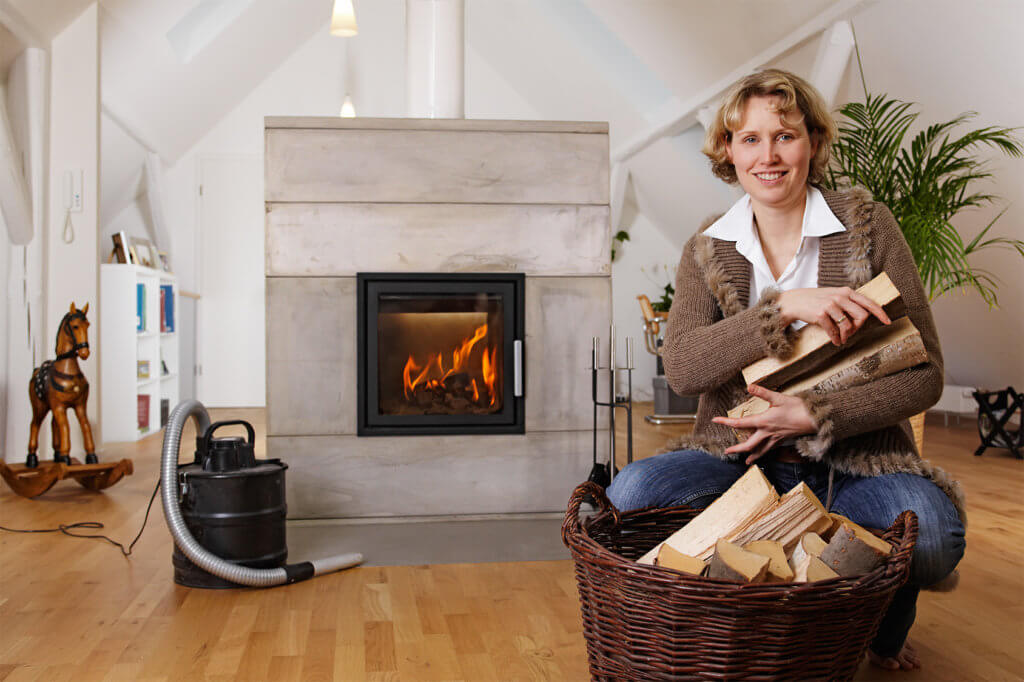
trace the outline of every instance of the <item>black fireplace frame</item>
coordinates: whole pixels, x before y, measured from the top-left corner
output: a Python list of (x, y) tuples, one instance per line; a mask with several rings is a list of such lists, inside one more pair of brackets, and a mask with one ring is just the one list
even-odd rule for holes
[[(502, 274), (480, 273), (357, 273), (357, 414), (357, 436), (372, 436), (483, 434), (525, 434), (525, 275), (518, 273)], [(499, 414), (479, 415), (382, 415), (369, 407), (378, 404), (377, 379), (378, 363), (376, 333), (370, 335), (369, 320), (376, 320), (378, 294), (395, 293), (435, 295), (477, 293), (501, 295), (504, 300), (503, 312), (505, 335), (502, 348), (504, 373), (503, 382), (503, 409)]]

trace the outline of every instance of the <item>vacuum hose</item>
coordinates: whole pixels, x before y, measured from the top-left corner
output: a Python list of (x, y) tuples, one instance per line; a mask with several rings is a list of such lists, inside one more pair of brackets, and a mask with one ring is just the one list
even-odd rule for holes
[(201, 437), (210, 428), (210, 418), (204, 406), (196, 400), (186, 400), (177, 405), (169, 417), (164, 437), (161, 464), (161, 483), (164, 514), (174, 541), (183, 554), (197, 566), (215, 576), (243, 586), (266, 587), (297, 582), (327, 573), (355, 566), (363, 561), (363, 556), (355, 552), (271, 569), (254, 569), (234, 564), (218, 557), (201, 546), (190, 533), (179, 509), (178, 464), (181, 436), (184, 424), (190, 416), (195, 420), (197, 432)]

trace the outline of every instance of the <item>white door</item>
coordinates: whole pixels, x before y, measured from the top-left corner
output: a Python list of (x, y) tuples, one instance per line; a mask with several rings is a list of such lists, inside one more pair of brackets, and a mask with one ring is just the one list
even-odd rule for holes
[(233, 156), (200, 158), (200, 291), (198, 332), (200, 375), (198, 385), (199, 400), (208, 407), (244, 407), (265, 406), (265, 335), (263, 165), (261, 156)]

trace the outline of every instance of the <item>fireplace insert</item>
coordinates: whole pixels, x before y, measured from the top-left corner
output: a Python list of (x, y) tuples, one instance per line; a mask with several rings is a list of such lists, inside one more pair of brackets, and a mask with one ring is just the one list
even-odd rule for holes
[(523, 358), (525, 277), (521, 274), (451, 274), (363, 273), (357, 274), (358, 348), (358, 436), (382, 435), (524, 433), (524, 393)]

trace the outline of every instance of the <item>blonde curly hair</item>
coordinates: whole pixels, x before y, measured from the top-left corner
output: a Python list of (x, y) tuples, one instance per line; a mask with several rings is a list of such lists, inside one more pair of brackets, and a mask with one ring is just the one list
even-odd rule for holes
[(830, 148), (838, 133), (836, 124), (822, 96), (810, 83), (792, 73), (779, 69), (766, 69), (747, 76), (731, 86), (706, 133), (703, 152), (711, 161), (713, 175), (733, 185), (738, 181), (734, 165), (729, 161), (726, 151), (732, 139), (732, 132), (742, 124), (746, 103), (751, 97), (760, 96), (778, 97), (777, 109), (783, 121), (790, 125), (803, 121), (813, 141), (817, 141), (817, 149), (809, 164), (808, 182), (813, 185), (819, 184), (823, 178), (830, 156)]

